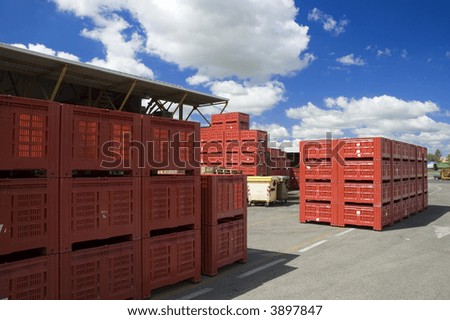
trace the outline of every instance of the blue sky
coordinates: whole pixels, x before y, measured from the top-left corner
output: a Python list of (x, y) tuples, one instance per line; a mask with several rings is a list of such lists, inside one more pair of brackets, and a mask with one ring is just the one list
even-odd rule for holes
[(276, 141), (293, 141), (325, 137), (325, 132), (332, 132), (335, 137), (384, 136), (426, 146), (433, 152), (438, 147), (444, 155), (450, 154), (450, 2), (445, 0), (381, 0), (373, 1), (341, 0), (261, 0), (257, 1), (169, 0), (164, 1), (116, 0), (20, 0), (12, 1), (0, 0), (0, 42), (22, 46), (30, 49), (180, 85), (192, 89), (231, 98), (228, 110), (250, 113), (253, 127), (268, 130)]

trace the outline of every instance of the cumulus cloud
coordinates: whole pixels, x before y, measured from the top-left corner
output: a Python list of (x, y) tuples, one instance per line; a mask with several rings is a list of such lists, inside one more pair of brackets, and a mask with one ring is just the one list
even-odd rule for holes
[(50, 48), (49, 48), (42, 44), (27, 44), (29, 45), (19, 44), (17, 43), (12, 45), (19, 48), (26, 49), (40, 53), (57, 57), (69, 60), (77, 61), (81, 60), (77, 56), (63, 51), (56, 51)]
[(391, 50), (388, 48), (383, 49), (385, 50), (377, 50), (377, 57), (384, 56), (391, 56)]
[(281, 140), (281, 138), (286, 138), (290, 136), (288, 130), (284, 127), (278, 124), (272, 123), (274, 124), (262, 124), (254, 122), (253, 122), (251, 126), (251, 129), (262, 130), (268, 132), (270, 137), (270, 140)]
[(324, 30), (332, 32), (336, 35), (338, 35), (345, 32), (345, 27), (349, 24), (349, 20), (345, 18), (342, 18), (337, 21), (330, 15), (323, 12), (317, 8), (315, 8), (308, 13), (308, 20), (318, 22), (322, 24)]
[(408, 51), (405, 49), (403, 49), (401, 53), (401, 57), (405, 59), (409, 58), (408, 57)]
[(256, 85), (245, 82), (241, 83), (231, 80), (226, 81), (217, 81), (209, 83), (210, 89), (213, 94), (230, 99), (227, 108), (227, 112), (243, 112), (255, 115), (260, 115), (265, 111), (269, 110), (282, 100), (285, 90), (284, 86), (281, 82), (271, 81), (261, 85)]
[(438, 105), (430, 101), (407, 101), (391, 96), (384, 95), (369, 98), (365, 97), (359, 99), (343, 97), (331, 98), (325, 98), (323, 108), (310, 103), (303, 106), (286, 110), (287, 117), (300, 120), (299, 124), (293, 127), (292, 134), (294, 138), (309, 139), (325, 138), (326, 132), (332, 132), (334, 137), (355, 136), (380, 136), (407, 141), (427, 146), (435, 149), (450, 144), (450, 124), (436, 121), (431, 118), (430, 114), (440, 111)]
[(356, 57), (356, 59), (353, 53), (348, 55), (347, 55), (336, 59), (337, 62), (339, 62), (344, 65), (351, 65), (362, 66), (366, 64), (366, 62), (360, 57)]
[[(54, 0), (59, 10), (71, 12), (82, 18), (89, 17), (94, 25), (92, 29), (84, 29), (81, 35), (101, 42), (106, 48), (106, 58), (94, 58), (92, 63), (142, 75), (153, 76), (152, 71), (140, 63), (136, 55), (145, 53), (176, 65), (182, 70), (187, 70), (194, 73), (185, 80), (191, 85), (203, 85), (215, 92), (229, 91), (230, 84), (229, 79), (234, 79), (233, 91), (240, 86), (238, 101), (231, 101), (236, 105), (242, 105), (243, 91), (248, 93), (246, 100), (254, 101), (253, 93), (265, 88), (269, 91), (264, 94), (275, 98), (268, 101), (279, 102), (280, 86), (272, 81), (274, 75), (290, 75), (307, 67), (316, 59), (307, 50), (310, 39), (307, 26), (300, 25), (295, 21), (298, 11), (293, 0), (271, 1), (273, 0), (247, 1), (234, 0), (226, 1), (192, 0), (181, 1), (173, 0), (160, 1), (154, 0), (145, 1), (133, 0)], [(274, 105), (255, 109), (255, 114), (261, 113)]]

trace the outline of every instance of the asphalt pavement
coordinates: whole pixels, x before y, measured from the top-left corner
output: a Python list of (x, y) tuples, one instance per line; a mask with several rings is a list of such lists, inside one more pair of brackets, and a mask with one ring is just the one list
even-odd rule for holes
[(200, 283), (194, 284), (187, 281), (174, 285), (154, 290), (151, 299), (205, 299), (300, 300), (342, 299), (346, 300), (411, 299), (450, 299), (450, 181), (436, 181), (429, 179), (429, 205), (427, 210), (412, 216), (381, 231), (374, 231), (369, 228), (349, 227), (332, 227), (328, 225), (312, 223), (300, 224), (298, 218), (299, 207), (298, 192), (291, 192), (288, 204), (276, 204), (270, 207), (252, 206), (248, 208), (248, 261), (244, 264), (237, 263), (221, 268), (218, 275), (214, 277), (203, 276)]

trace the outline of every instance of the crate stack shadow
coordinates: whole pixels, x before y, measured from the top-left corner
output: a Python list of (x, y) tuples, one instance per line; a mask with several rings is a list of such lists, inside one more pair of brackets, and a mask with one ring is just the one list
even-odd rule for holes
[(356, 138), (354, 139), (320, 140), (301, 141), (300, 146), (301, 157), (300, 168), (300, 222), (312, 221), (329, 223), (334, 226), (345, 226), (349, 225), (370, 227), (376, 230), (380, 230), (414, 214), (425, 210), (428, 205), (428, 189), (426, 165), (426, 148), (398, 141), (381, 138)]

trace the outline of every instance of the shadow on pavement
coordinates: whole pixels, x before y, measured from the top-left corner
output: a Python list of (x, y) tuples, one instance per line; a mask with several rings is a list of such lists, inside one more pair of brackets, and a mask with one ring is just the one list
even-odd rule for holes
[(262, 285), (267, 282), (284, 275), (297, 269), (286, 264), (299, 256), (297, 255), (275, 252), (253, 249), (248, 248), (248, 261), (244, 264), (236, 263), (220, 268), (218, 275), (214, 277), (202, 276), (202, 281), (196, 284), (185, 281), (174, 285), (153, 290), (152, 295), (150, 299), (159, 300), (193, 299), (206, 300), (229, 300), (242, 295)]
[(418, 213), (407, 218), (400, 222), (398, 222), (392, 226), (385, 229), (386, 231), (393, 230), (397, 230), (409, 228), (415, 228), (424, 226), (428, 225), (441, 217), (446, 214), (450, 212), (450, 206), (434, 205), (429, 205), (425, 211)]

